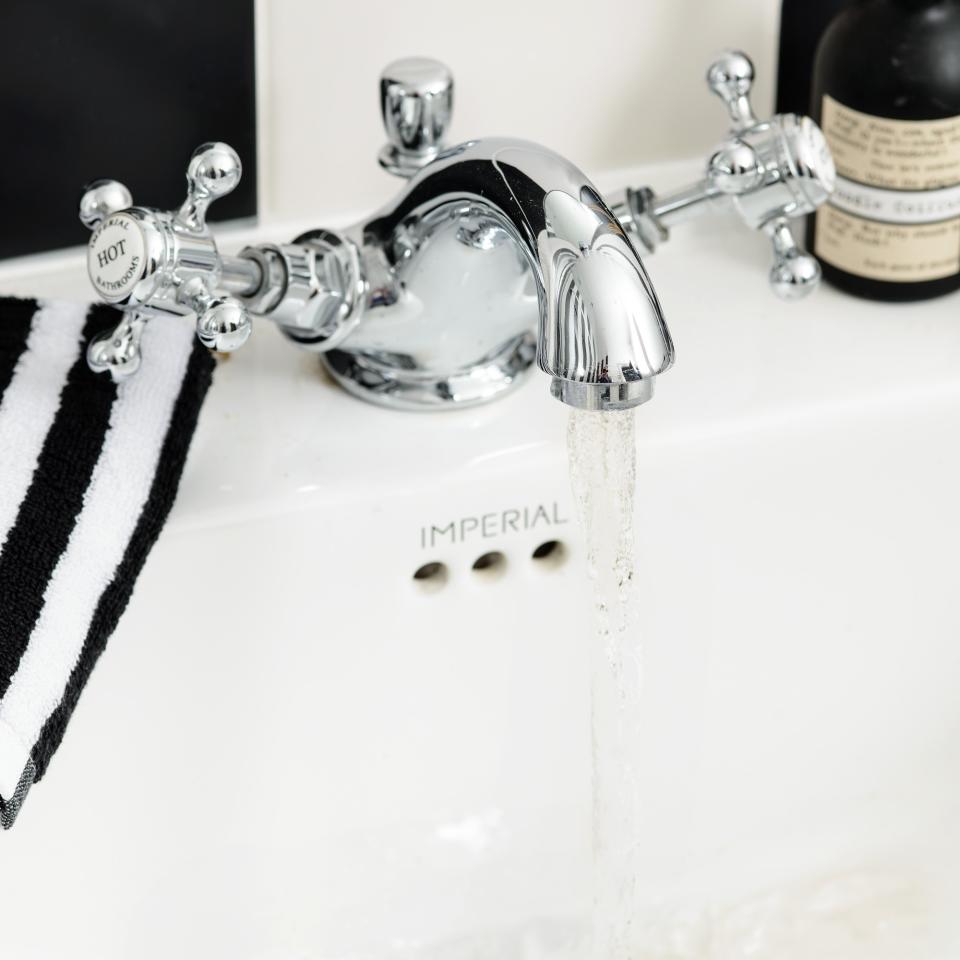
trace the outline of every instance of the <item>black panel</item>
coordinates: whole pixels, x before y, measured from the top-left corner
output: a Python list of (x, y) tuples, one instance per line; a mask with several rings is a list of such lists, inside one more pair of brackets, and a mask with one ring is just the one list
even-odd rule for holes
[(179, 206), (185, 194), (185, 168), (194, 147), (207, 140), (224, 140), (239, 152), (245, 171), (236, 192), (213, 205), (211, 220), (248, 217), (256, 214), (256, 134), (253, 0), (91, 0), (4, 0), (0, 17), (0, 122), (4, 135), (0, 158), (0, 194), (3, 198), (3, 226), (0, 232), (0, 258), (84, 243), (89, 235), (77, 219), (77, 204), (83, 184), (99, 177), (119, 179), (130, 187), (135, 203), (167, 209)]
[(776, 109), (778, 113), (788, 112), (807, 114), (811, 113), (810, 104), (813, 59), (819, 39), (836, 14), (857, 0), (783, 0), (781, 11), (781, 26)]

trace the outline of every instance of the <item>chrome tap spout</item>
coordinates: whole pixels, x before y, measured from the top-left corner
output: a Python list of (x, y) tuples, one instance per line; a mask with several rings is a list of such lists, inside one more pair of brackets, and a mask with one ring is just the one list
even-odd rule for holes
[[(540, 368), (552, 378), (551, 393), (567, 404), (586, 409), (618, 409), (640, 404), (652, 396), (653, 380), (673, 363), (673, 347), (653, 286), (632, 243), (593, 185), (573, 164), (543, 147), (519, 140), (491, 139), (467, 142), (442, 153), (417, 173), (397, 200), (370, 220), (357, 237), (365, 250), (380, 248), (393, 271), (403, 259), (424, 256), (437, 226), (451, 216), (487, 218), (487, 242), (493, 242), (489, 228), (498, 229), (515, 244), (533, 278), (539, 313), (536, 356)], [(473, 338), (477, 331), (463, 330), (457, 337)]]

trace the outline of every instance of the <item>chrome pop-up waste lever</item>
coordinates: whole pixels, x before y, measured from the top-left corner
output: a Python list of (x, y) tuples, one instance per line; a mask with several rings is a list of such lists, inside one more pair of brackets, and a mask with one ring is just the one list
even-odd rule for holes
[(136, 369), (139, 331), (146, 320), (161, 314), (197, 312), (200, 339), (216, 349), (233, 349), (247, 338), (250, 314), (271, 318), (288, 338), (321, 354), (328, 369), (346, 389), (371, 402), (404, 409), (453, 409), (494, 399), (513, 387), (535, 359), (552, 380), (551, 392), (567, 404), (588, 409), (613, 409), (640, 404), (651, 397), (654, 378), (670, 366), (674, 351), (653, 287), (625, 230), (588, 179), (568, 161), (540, 146), (519, 140), (482, 138), (445, 149), (442, 143), (451, 112), (453, 84), (449, 71), (435, 60), (417, 59), (393, 63), (381, 77), (381, 105), (389, 142), (379, 158), (383, 167), (407, 180), (396, 199), (369, 218), (344, 231), (313, 229), (285, 245), (265, 244), (244, 249), (237, 258), (220, 255), (203, 219), (207, 203), (234, 187), (241, 173), (237, 155), (222, 143), (202, 146), (190, 161), (188, 200), (178, 213), (165, 213), (131, 206), (129, 193), (116, 182), (95, 183), (82, 198), (81, 216), (93, 229), (87, 267), (98, 295), (128, 312), (115, 333), (91, 345), (90, 365), (120, 377)]
[(822, 131), (811, 118), (792, 114), (779, 114), (766, 121), (758, 121), (749, 99), (755, 69), (749, 58), (741, 52), (728, 52), (711, 65), (707, 73), (708, 88), (725, 102), (732, 124), (731, 132), (709, 157), (703, 179), (676, 191), (659, 194), (648, 187), (624, 190), (611, 205), (623, 224), (651, 252), (669, 236), (670, 227), (720, 206), (733, 206), (748, 227), (762, 230), (770, 237), (775, 261), (768, 277), (776, 294), (786, 300), (805, 296), (817, 286), (821, 273), (818, 261), (799, 247), (791, 231), (790, 221), (813, 212), (832, 192), (835, 179), (834, 163)]

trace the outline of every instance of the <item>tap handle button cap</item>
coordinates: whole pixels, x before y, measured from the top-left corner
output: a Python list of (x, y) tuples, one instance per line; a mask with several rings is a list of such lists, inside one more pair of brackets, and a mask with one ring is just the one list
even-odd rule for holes
[[(133, 291), (149, 271), (143, 222), (150, 217), (146, 211), (132, 212), (133, 200), (129, 189), (118, 181), (100, 178), (86, 186), (79, 202), (79, 219), (92, 233), (87, 248), (87, 265), (89, 278), (98, 295), (107, 303), (123, 304), (128, 302)], [(127, 350), (124, 357), (136, 351)]]
[(435, 158), (443, 147), (447, 130), (452, 116), (453, 96), (453, 76), (448, 67), (434, 59), (417, 57), (396, 60), (385, 68), (380, 77), (380, 99), (383, 122), (389, 142), (380, 154), (380, 164), (391, 172), (403, 176), (410, 176)]
[(821, 129), (811, 117), (787, 114), (774, 117), (772, 123), (776, 124), (779, 132), (782, 155), (781, 166), (783, 178), (795, 186), (796, 209), (792, 216), (801, 216), (815, 211), (833, 192), (836, 182), (836, 167), (829, 145)]

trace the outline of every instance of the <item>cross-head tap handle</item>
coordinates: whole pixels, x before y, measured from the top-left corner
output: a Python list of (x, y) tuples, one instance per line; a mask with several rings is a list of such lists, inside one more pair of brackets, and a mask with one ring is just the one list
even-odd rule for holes
[[(95, 339), (88, 347), (87, 360), (94, 372), (109, 372), (117, 381), (135, 372), (140, 362), (140, 339), (144, 324), (154, 316), (197, 314), (197, 335), (206, 346), (223, 352), (239, 348), (248, 338), (252, 326), (246, 308), (234, 297), (216, 293), (224, 272), (224, 262), (205, 220), (211, 202), (231, 192), (239, 183), (242, 171), (239, 156), (225, 143), (202, 144), (194, 153), (187, 168), (187, 196), (178, 211), (168, 212), (133, 205), (129, 189), (115, 180), (99, 180), (87, 185), (79, 203), (79, 219), (93, 232), (88, 245), (87, 263), (90, 280), (101, 299), (126, 311), (117, 327)], [(250, 286), (256, 285), (258, 268), (252, 262), (240, 268), (250, 270)]]
[(708, 160), (706, 184), (713, 194), (728, 195), (748, 227), (765, 231), (771, 238), (775, 261), (769, 278), (778, 296), (793, 300), (814, 290), (822, 273), (816, 259), (801, 249), (791, 232), (790, 221), (812, 213), (833, 191), (835, 180), (834, 162), (822, 131), (810, 117), (780, 113), (763, 122), (756, 118), (749, 97), (755, 72), (751, 60), (741, 51), (727, 51), (711, 65), (706, 75), (709, 88), (725, 102), (732, 124), (730, 133)]
[(449, 68), (439, 61), (423, 57), (398, 59), (387, 66), (380, 76), (380, 101), (382, 117), (388, 141), (379, 154), (379, 163), (389, 172), (402, 177), (410, 177), (437, 157), (444, 146), (447, 129), (452, 118), (453, 98), (453, 77)]

